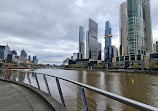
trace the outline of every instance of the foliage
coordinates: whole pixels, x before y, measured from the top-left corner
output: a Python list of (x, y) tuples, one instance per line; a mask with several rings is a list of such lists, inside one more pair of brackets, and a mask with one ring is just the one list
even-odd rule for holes
[(69, 67), (72, 68), (83, 68), (83, 65), (81, 64), (70, 64)]
[(153, 69), (157, 68), (157, 63), (155, 62), (151, 62), (149, 65), (150, 70), (151, 69)]
[(103, 69), (105, 67), (102, 65), (96, 65), (92, 67), (95, 69)]
[(133, 64), (133, 66), (131, 66), (135, 69), (138, 69), (139, 68), (139, 64)]

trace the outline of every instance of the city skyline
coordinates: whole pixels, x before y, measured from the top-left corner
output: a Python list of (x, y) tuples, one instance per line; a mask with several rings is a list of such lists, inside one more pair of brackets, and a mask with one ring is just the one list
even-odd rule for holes
[[(81, 1), (83, 0), (72, 1), (72, 3), (66, 3), (66, 1), (61, 1), (55, 2), (57, 5), (57, 7), (53, 8), (54, 2), (48, 1), (34, 2), (27, 0), (28, 1), (23, 1), (19, 3), (15, 3), (4, 1), (0, 4), (0, 9), (2, 12), (0, 15), (1, 18), (0, 23), (1, 24), (0, 29), (0, 39), (1, 37), (0, 45), (6, 45), (8, 41), (11, 50), (16, 49), (20, 55), (21, 47), (25, 47), (26, 52), (32, 55), (38, 55), (39, 63), (61, 63), (65, 58), (70, 56), (74, 52), (78, 52), (78, 26), (82, 26), (85, 27), (85, 33), (88, 29), (88, 22), (87, 22), (89, 18), (93, 19), (94, 21), (98, 23), (98, 41), (102, 43), (102, 51), (103, 53), (104, 39), (104, 25), (106, 21), (110, 20), (112, 25), (113, 31), (112, 45), (116, 45), (117, 48), (119, 48), (119, 24), (119, 12), (120, 4), (127, 0), (118, 0), (114, 5), (112, 0), (110, 4), (108, 0), (109, 7), (105, 8), (103, 4), (106, 4), (107, 0), (95, 1)], [(153, 42), (158, 41), (158, 28), (157, 13), (158, 9), (156, 5), (158, 1), (156, 0), (151, 0), (151, 13), (153, 32)], [(58, 9), (63, 3), (58, 2), (64, 2), (65, 4), (62, 9)], [(60, 21), (65, 17), (64, 23)], [(42, 10), (42, 2), (45, 7)], [(59, 13), (55, 13), (57, 8)], [(49, 16), (52, 14), (57, 17)], [(17, 4), (19, 8), (15, 8)], [(94, 5), (94, 9), (90, 8)], [(84, 12), (87, 14), (80, 14)], [(64, 8), (68, 6), (70, 8)], [(114, 6), (116, 8), (110, 8)], [(72, 7), (75, 10), (71, 10)], [(24, 3), (26, 5), (23, 7)], [(31, 2), (31, 6), (29, 5)], [(116, 11), (114, 10), (119, 9)]]

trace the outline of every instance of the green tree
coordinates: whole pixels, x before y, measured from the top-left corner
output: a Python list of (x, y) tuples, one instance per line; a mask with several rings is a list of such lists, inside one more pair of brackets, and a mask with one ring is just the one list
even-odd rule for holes
[(157, 63), (153, 61), (153, 62), (150, 63), (149, 66), (150, 69), (156, 69), (157, 67)]
[(95, 69), (103, 69), (104, 68), (103, 65), (96, 65), (92, 67)]
[(139, 64), (133, 64), (133, 66), (131, 66), (135, 69), (138, 69), (139, 68)]

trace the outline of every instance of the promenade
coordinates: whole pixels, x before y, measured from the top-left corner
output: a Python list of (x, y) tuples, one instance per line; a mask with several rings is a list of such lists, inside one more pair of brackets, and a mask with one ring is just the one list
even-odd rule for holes
[[(12, 82), (0, 80), (0, 111), (62, 111), (60, 110), (65, 111), (67, 110), (62, 105), (49, 95), (40, 90), (29, 85), (21, 84), (15, 84)], [(25, 87), (26, 86), (28, 87)]]

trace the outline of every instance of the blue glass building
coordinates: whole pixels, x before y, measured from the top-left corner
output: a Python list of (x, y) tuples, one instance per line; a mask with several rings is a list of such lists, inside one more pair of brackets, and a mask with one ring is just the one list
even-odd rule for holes
[(105, 42), (104, 55), (104, 60), (108, 62), (111, 62), (112, 60), (112, 52), (111, 41), (111, 37), (109, 36), (113, 33), (112, 32), (111, 24), (108, 20), (105, 24)]
[(85, 31), (83, 27), (81, 25), (79, 28), (79, 59), (84, 59), (85, 57)]

